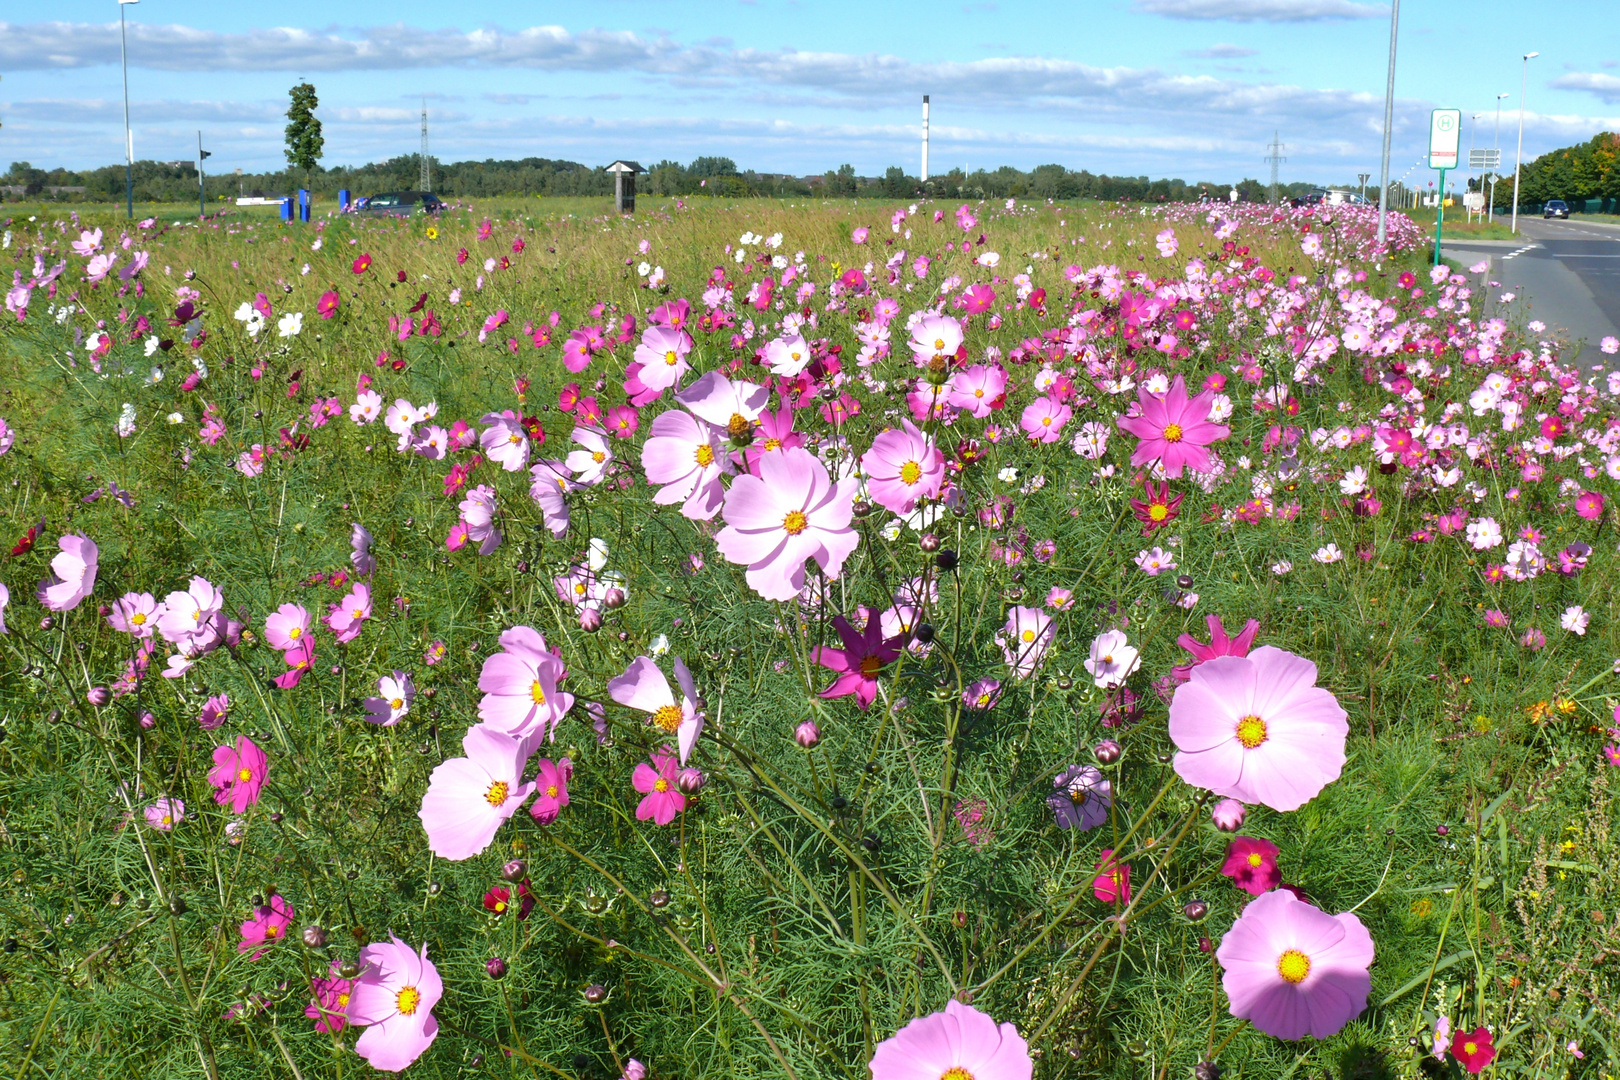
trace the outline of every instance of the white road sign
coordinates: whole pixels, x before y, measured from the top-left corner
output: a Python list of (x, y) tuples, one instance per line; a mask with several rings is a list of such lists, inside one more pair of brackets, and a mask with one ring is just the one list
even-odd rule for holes
[(1501, 153), (1499, 149), (1491, 148), (1475, 149), (1470, 151), (1469, 168), (1493, 171), (1499, 168)]
[(1453, 169), (1457, 167), (1461, 124), (1461, 111), (1456, 109), (1436, 109), (1431, 112), (1431, 131), (1429, 153), (1429, 169)]

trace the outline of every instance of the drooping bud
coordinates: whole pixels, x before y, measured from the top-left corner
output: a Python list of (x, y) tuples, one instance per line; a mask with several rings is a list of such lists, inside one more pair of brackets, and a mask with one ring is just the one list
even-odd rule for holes
[(91, 689), (87, 694), (86, 699), (91, 705), (99, 708), (108, 704), (112, 697), (110, 690), (105, 687), (98, 686)]
[(626, 602), (626, 597), (623, 591), (617, 588), (610, 588), (605, 595), (604, 600), (605, 606), (611, 610), (616, 610), (623, 607)]
[(492, 957), (486, 961), (485, 967), (487, 973), (491, 979), (498, 980), (504, 978), (508, 970), (506, 962), (502, 959), (498, 957)]
[(579, 623), (582, 630), (587, 633), (595, 633), (601, 628), (603, 620), (599, 611), (593, 607), (588, 607), (581, 610), (579, 618)]
[(820, 740), (820, 732), (818, 727), (813, 721), (807, 720), (800, 723), (795, 730), (794, 740), (802, 747), (809, 749), (817, 745)]
[(706, 778), (700, 770), (694, 767), (688, 767), (681, 770), (677, 779), (677, 786), (683, 794), (692, 795), (696, 793), (703, 787)]

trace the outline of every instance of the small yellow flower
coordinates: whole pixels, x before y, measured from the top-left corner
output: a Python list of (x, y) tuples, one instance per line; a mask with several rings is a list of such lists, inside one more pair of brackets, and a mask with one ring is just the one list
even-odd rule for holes
[(1476, 731), (1480, 733), (1485, 733), (1491, 730), (1491, 721), (1489, 717), (1483, 714), (1477, 714), (1473, 721), (1473, 725)]
[(433, 226), (429, 226), (426, 230), (426, 237), (430, 240), (436, 240), (438, 237), (438, 230)]

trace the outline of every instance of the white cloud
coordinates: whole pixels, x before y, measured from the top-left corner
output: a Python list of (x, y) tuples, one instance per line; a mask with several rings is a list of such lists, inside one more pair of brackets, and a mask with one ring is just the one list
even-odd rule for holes
[(1251, 57), (1259, 54), (1258, 50), (1230, 44), (1219, 43), (1208, 48), (1184, 51), (1183, 55), (1191, 58), (1206, 59), (1235, 59)]
[(1195, 20), (1219, 20), (1239, 22), (1295, 22), (1383, 17), (1388, 15), (1387, 8), (1343, 0), (1134, 0), (1133, 6), (1135, 10), (1178, 19)]
[(1607, 104), (1620, 103), (1620, 77), (1596, 73), (1573, 73), (1556, 78), (1549, 83), (1551, 87), (1559, 89), (1588, 91)]

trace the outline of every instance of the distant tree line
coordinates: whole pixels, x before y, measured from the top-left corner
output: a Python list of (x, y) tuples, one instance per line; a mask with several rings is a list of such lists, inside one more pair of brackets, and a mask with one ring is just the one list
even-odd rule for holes
[[(862, 177), (848, 163), (819, 175), (799, 176), (740, 170), (728, 156), (702, 156), (687, 164), (663, 159), (637, 180), (640, 192), (662, 196), (908, 198), (927, 196), (949, 199), (1020, 198), (1146, 202), (1225, 201), (1234, 185), (1244, 201), (1265, 202), (1266, 186), (1253, 178), (1235, 184), (1103, 175), (1049, 163), (1025, 172), (1010, 166), (967, 173), (958, 167), (923, 182), (894, 165), (879, 177)], [(614, 179), (604, 168), (545, 158), (431, 163), (432, 189), (443, 198), (467, 198), (498, 196), (612, 196)], [(357, 167), (290, 166), (275, 172), (205, 175), (205, 191), (208, 202), (245, 195), (286, 195), (307, 184), (317, 194), (333, 199), (341, 188), (358, 195), (418, 187), (421, 157), (411, 154)], [(118, 164), (85, 171), (37, 168), (26, 162), (13, 162), (0, 185), (22, 190), (5, 197), (53, 198), (59, 201), (118, 201), (124, 196), (124, 167)], [(197, 179), (194, 162), (138, 161), (133, 168), (135, 199), (144, 202), (183, 202), (197, 198)], [(1278, 187), (1283, 198), (1313, 190), (1317, 185), (1298, 183)], [(53, 188), (83, 188), (52, 193)]]
[[(1543, 203), (1551, 198), (1572, 202), (1582, 200), (1601, 200), (1600, 205), (1591, 209), (1612, 212), (1620, 207), (1620, 133), (1604, 132), (1586, 142), (1547, 152), (1520, 168), (1520, 205)], [(1496, 186), (1495, 204), (1506, 208), (1512, 201), (1512, 173), (1508, 170)], [(1469, 185), (1477, 190), (1477, 180)]]

